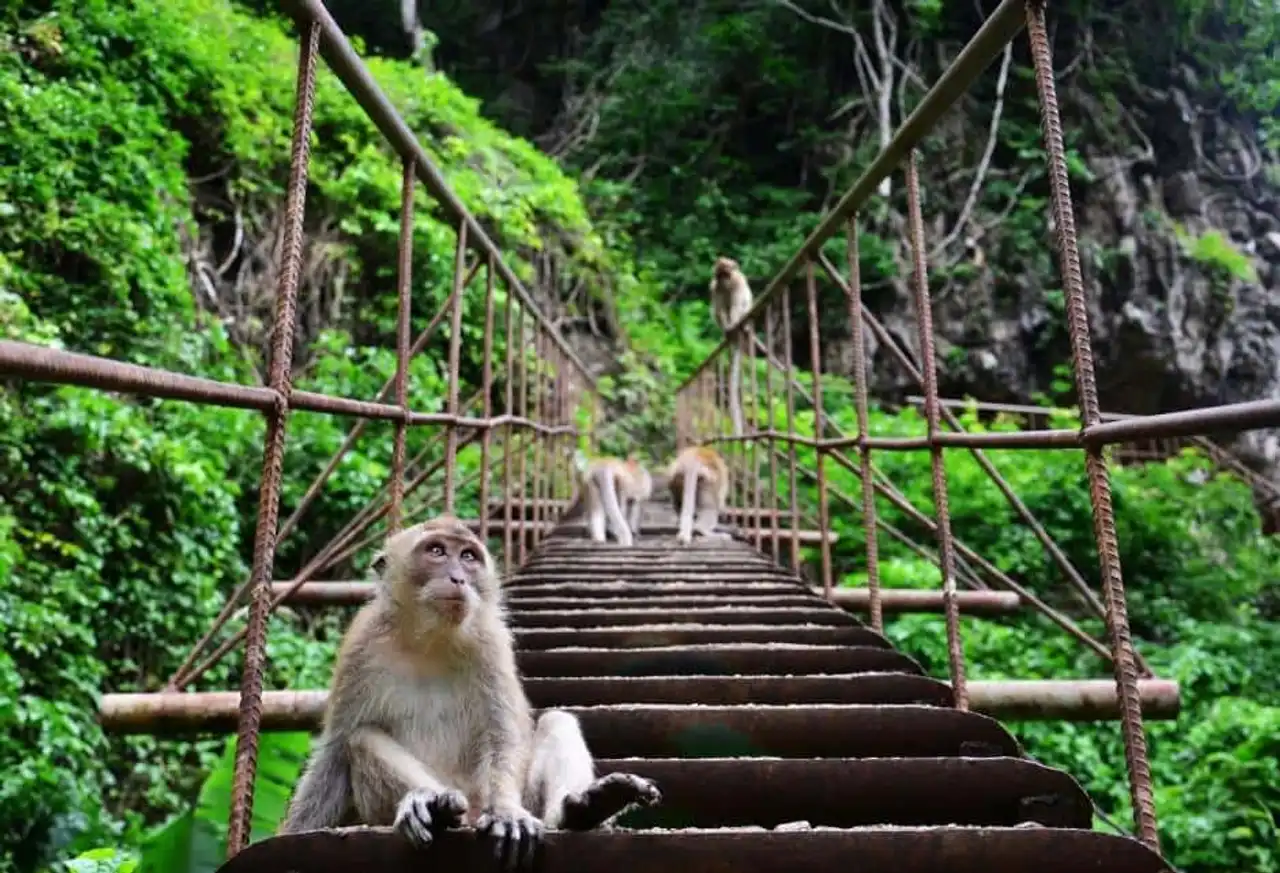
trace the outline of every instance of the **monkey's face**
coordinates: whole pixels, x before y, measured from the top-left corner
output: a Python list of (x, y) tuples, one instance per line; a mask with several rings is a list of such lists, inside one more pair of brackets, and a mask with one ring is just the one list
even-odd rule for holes
[(734, 259), (722, 256), (716, 259), (714, 270), (714, 276), (718, 279), (724, 279), (729, 277), (735, 272), (739, 270), (739, 265)]
[(492, 599), (496, 585), (491, 558), (483, 543), (455, 518), (438, 518), (401, 532), (387, 541), (383, 578), (396, 599), (406, 605), (411, 604), (447, 625), (461, 625), (485, 599)]
[(420, 603), (447, 623), (460, 625), (479, 603), (488, 572), (485, 550), (474, 538), (435, 534), (425, 537), (417, 543), (409, 567), (410, 580)]

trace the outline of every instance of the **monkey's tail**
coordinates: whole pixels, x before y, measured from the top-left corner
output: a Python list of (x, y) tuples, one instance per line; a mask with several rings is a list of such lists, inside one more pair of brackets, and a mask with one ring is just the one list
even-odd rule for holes
[(321, 737), (318, 741), (315, 752), (300, 780), (291, 799), (286, 816), (277, 833), (281, 835), (341, 826), (353, 801), (350, 767), (345, 744)]
[(683, 483), (679, 522), (679, 530), (678, 537), (681, 542), (689, 542), (692, 537), (693, 520), (695, 507), (699, 468), (697, 464), (687, 464), (683, 472)]

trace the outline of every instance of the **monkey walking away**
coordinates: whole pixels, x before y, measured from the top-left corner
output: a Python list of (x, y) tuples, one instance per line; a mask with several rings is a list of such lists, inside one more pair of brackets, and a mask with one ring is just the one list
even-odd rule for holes
[(581, 453), (576, 453), (575, 460), (580, 489), (578, 498), (561, 520), (567, 520), (579, 511), (585, 512), (589, 537), (593, 542), (602, 543), (606, 541), (606, 522), (615, 539), (620, 545), (630, 547), (641, 532), (640, 517), (643, 502), (649, 499), (653, 490), (652, 475), (633, 456), (624, 460), (608, 457), (589, 460)]
[(695, 531), (704, 537), (721, 539), (730, 538), (728, 534), (715, 531), (721, 510), (726, 506), (729, 487), (729, 471), (721, 456), (709, 447), (692, 445), (679, 453), (668, 470), (668, 485), (679, 516), (677, 539), (680, 544), (689, 544)]
[[(722, 256), (715, 261), (710, 288), (712, 314), (720, 328), (726, 332), (749, 312), (753, 303), (753, 296), (748, 282), (735, 259)], [(742, 343), (740, 338), (732, 344), (730, 351), (731, 358), (729, 390), (730, 415), (735, 435), (742, 435), (743, 429), (741, 399), (741, 367)]]
[(508, 870), (529, 863), (545, 829), (590, 830), (633, 805), (652, 806), (662, 797), (653, 781), (619, 772), (598, 779), (577, 718), (551, 709), (535, 720), (517, 672), (512, 633), (505, 622), (500, 586), (490, 554), (482, 542), (457, 519), (445, 515), (390, 536), (374, 565), (379, 576), (376, 596), (354, 617), (339, 652), (321, 733), (289, 805), (280, 834), (356, 824), (391, 825), (417, 846), (427, 846), (442, 829), (469, 824), (495, 842), (495, 852)]

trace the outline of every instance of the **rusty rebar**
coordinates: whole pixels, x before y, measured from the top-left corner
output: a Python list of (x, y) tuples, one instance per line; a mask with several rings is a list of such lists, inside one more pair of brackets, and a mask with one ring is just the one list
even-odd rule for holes
[[(970, 443), (971, 455), (992, 481), (1016, 513), (1029, 528), (1081, 598), (1101, 618), (1104, 613), (1103, 606), (1086, 581), (1031, 511), (1013, 490), (1011, 486), (986, 455), (976, 447), (980, 443)], [(920, 370), (864, 303), (861, 310), (864, 321), (876, 336), (878, 342), (919, 385), (923, 378)], [(956, 432), (963, 432), (963, 426), (957, 417), (944, 406), (940, 411), (944, 421)], [(819, 259), (829, 276), (839, 284), (844, 282), (835, 268), (824, 256)], [(1044, 445), (1024, 444), (1025, 447), (1045, 447), (1057, 439), (1049, 437)], [(1005, 440), (1001, 447), (1015, 447), (1011, 443), (1017, 440)], [(996, 446), (998, 441), (983, 439), (988, 444)], [(969, 435), (987, 437), (992, 435)]]
[[(813, 262), (809, 261), (805, 268), (805, 277), (810, 345), (815, 440), (821, 438), (825, 419), (821, 378), (822, 374), (821, 343), (819, 327), (816, 281)], [(815, 466), (818, 483), (818, 526), (823, 538), (820, 547), (822, 583), (825, 597), (830, 598), (832, 586), (832, 573), (831, 550), (829, 538), (829, 521), (826, 474), (825, 469), (825, 452), (820, 446), (815, 449)]]
[[(1086, 465), (1116, 681), (1121, 704), (1121, 720), (1135, 826), (1140, 840), (1158, 853), (1160, 848), (1152, 785), (1142, 716), (1134, 649), (1130, 633), (1107, 466), (1096, 444), (1086, 452)], [(1043, 1), (1029, 0), (1026, 5), (1026, 18), (1046, 151), (1052, 207), (1081, 418), (1085, 431), (1101, 424), (1087, 311), (1052, 62), (1051, 48), (1046, 30)]]
[[(458, 415), (459, 378), (463, 298), (464, 292), (463, 277), (467, 247), (467, 223), (461, 222), (457, 226), (453, 280), (453, 291), (448, 361), (448, 383), (447, 408), (450, 415)], [(448, 424), (446, 440), (445, 489), (443, 503), (443, 513), (451, 515), (455, 513), (456, 499), (455, 483), (458, 445), (457, 427)]]
[[(746, 342), (747, 335), (754, 339), (756, 335), (755, 324), (748, 324), (744, 329), (742, 345), (746, 346), (744, 357), (745, 371), (751, 375), (746, 385), (747, 391), (739, 392), (749, 397), (750, 413), (746, 420), (750, 422), (750, 431), (757, 432), (760, 426), (760, 404), (755, 351), (755, 344)], [(754, 437), (750, 443), (750, 464), (752, 488), (750, 504), (753, 519), (755, 548), (763, 551), (764, 525), (758, 521), (759, 511), (763, 506), (759, 448), (760, 439)]]
[[(482, 374), (483, 416), (488, 419), (492, 414), (492, 387), (493, 375), (492, 371), (495, 279), (494, 256), (489, 253), (486, 266), (485, 318), (484, 330)], [(481, 436), (481, 472), (479, 490), (480, 539), (488, 547), (489, 517), (490, 513), (489, 500), (489, 469), (491, 446), (491, 431), (487, 428)]]
[[(539, 540), (542, 518), (545, 465), (546, 459), (546, 440), (535, 436), (533, 441), (532, 464), (531, 547), (536, 548)], [(545, 413), (545, 380), (544, 375), (546, 350), (543, 344), (544, 333), (535, 326), (533, 339), (534, 353), (534, 362), (532, 378), (533, 410), (532, 417), (536, 420), (541, 420)]]
[[(512, 489), (513, 455), (513, 429), (509, 426), (503, 431), (503, 487), (504, 543), (503, 562), (504, 574), (509, 574), (513, 571)], [(507, 414), (512, 414), (514, 410), (514, 387), (515, 383), (514, 354), (515, 345), (513, 330), (513, 296), (509, 292), (505, 296), (505, 378), (504, 382), (505, 400), (504, 408)]]
[[(786, 399), (787, 433), (791, 437), (795, 437), (795, 386), (790, 309), (790, 293), (788, 288), (784, 286), (781, 291), (783, 362), (785, 367), (784, 380)], [(796, 445), (794, 441), (788, 441), (788, 476), (789, 508), (791, 524), (790, 552), (792, 569), (799, 574), (800, 568), (799, 539), (800, 520), (797, 487), (797, 462)]]
[[(855, 406), (858, 439), (863, 440), (870, 435), (866, 357), (862, 308), (860, 263), (857, 214), (848, 221), (846, 250), (849, 275), (847, 296), (849, 304), (855, 390)], [(871, 448), (864, 443), (859, 449), (861, 472), (861, 508), (864, 531), (870, 617), (873, 629), (883, 632), (883, 617), (879, 573), (877, 521), (873, 486), (871, 480)]]
[(389, 489), (388, 531), (399, 531), (404, 488), (405, 446), (408, 424), (407, 379), (408, 375), (411, 325), (411, 284), (415, 182), (416, 178), (412, 159), (403, 161), (400, 221), (398, 245), (397, 282), (398, 307), (397, 312), (397, 361), (394, 379), (396, 404), (406, 411), (405, 419), (396, 423), (395, 427)]
[(949, 664), (956, 708), (966, 710), (968, 706), (965, 684), (965, 667), (955, 583), (954, 548), (951, 531), (943, 447), (936, 441), (940, 430), (935, 345), (927, 271), (916, 152), (912, 150), (905, 166), (908, 201), (908, 222), (913, 271), (913, 280), (923, 384), (926, 401), (926, 416), (930, 448), (932, 480), (943, 591)]
[[(775, 400), (773, 390), (773, 367), (770, 366), (766, 354), (765, 367), (766, 401), (770, 436), (767, 442), (769, 454), (771, 529), (771, 556), (775, 562), (780, 563), (781, 556), (777, 440), (773, 433), (776, 429)], [(774, 342), (774, 326), (775, 308), (771, 306), (765, 313), (765, 349), (771, 353)]]
[(302, 242), (320, 28), (312, 24), (300, 42), (289, 175), (268, 380), (279, 401), (268, 414), (252, 566), (249, 611), (239, 705), (231, 807), (227, 839), (227, 858), (234, 856), (248, 844), (258, 752), (258, 737), (262, 711), (262, 690), (267, 614), (272, 576), (289, 402), (296, 301), (302, 254)]
[[(519, 442), (520, 447), (518, 479), (520, 484), (519, 497), (519, 533), (517, 545), (518, 566), (524, 564), (527, 552), (527, 541), (526, 530), (528, 525), (527, 504), (528, 478), (528, 442), (522, 432)], [(522, 416), (528, 412), (528, 353), (526, 347), (525, 332), (526, 314), (521, 307), (517, 319), (517, 337), (516, 342), (518, 350), (517, 364), (519, 372), (519, 391), (518, 398), (519, 409)]]

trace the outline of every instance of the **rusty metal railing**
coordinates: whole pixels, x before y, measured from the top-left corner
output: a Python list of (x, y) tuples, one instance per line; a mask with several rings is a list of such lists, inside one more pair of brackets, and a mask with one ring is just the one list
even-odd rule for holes
[[(595, 427), (596, 389), (586, 369), (531, 298), (494, 243), (450, 188), (319, 0), (285, 0), (301, 34), (283, 238), (267, 386), (233, 384), (18, 342), (0, 342), (0, 376), (261, 411), (267, 423), (251, 574), (229, 598), (212, 625), (168, 682), (169, 691), (187, 687), (240, 643), (244, 643), (232, 804), (227, 844), (229, 857), (248, 844), (261, 715), (267, 617), (291, 592), (422, 513), (457, 512), (461, 491), (478, 483), (478, 534), (490, 536), (490, 493), (495, 476), (501, 476), (504, 555), (507, 569), (522, 561), (552, 521), (538, 507), (570, 494), (569, 466), (575, 438)], [(318, 60), (321, 54), (403, 162), (397, 273), (396, 371), (371, 401), (292, 389), (291, 367)], [(378, 494), (307, 561), (300, 572), (276, 594), (271, 588), (277, 546), (293, 531), (371, 419), (395, 424), (390, 478)], [(457, 231), (452, 287), (446, 302), (413, 340), (410, 316), (414, 199), (420, 183)], [(278, 523), (287, 421), (293, 410), (354, 417), (357, 422), (282, 525)], [(408, 405), (408, 366), (447, 317), (449, 324), (447, 399), (443, 413), (418, 413)], [(485, 320), (481, 383), (467, 400), (461, 401), (460, 369), (463, 296), (480, 271), (484, 270)], [(505, 401), (495, 416), (493, 395), (499, 382), (493, 357), (498, 284), (504, 289), (505, 368), (500, 375)], [(411, 459), (405, 460), (407, 429), (426, 426), (442, 430)], [(246, 595), (249, 603), (246, 625), (207, 651)], [(465, 480), (459, 475), (459, 452), (479, 441), (479, 469)], [(423, 487), (442, 471), (438, 493)], [(499, 469), (491, 472), (497, 448), (502, 448)]]
[[(1249, 486), (1259, 497), (1269, 503), (1280, 501), (1280, 486), (1254, 471), (1232, 452), (1205, 436), (1190, 435), (1178, 437), (1148, 437), (1112, 444), (1111, 461), (1123, 465), (1160, 461), (1176, 456), (1185, 449), (1192, 448), (1204, 454), (1216, 470), (1236, 476)], [(1069, 411), (1053, 407), (1024, 404), (996, 403), (966, 399), (940, 398), (940, 406), (952, 409), (973, 408), (976, 412), (1011, 416), (1024, 422), (1031, 427), (1044, 427), (1054, 414)], [(1099, 419), (1104, 422), (1133, 420), (1142, 416), (1125, 413), (1102, 412)], [(924, 398), (917, 395), (908, 395), (905, 400), (915, 406), (923, 406)]]
[[(878, 530), (886, 527), (876, 514), (877, 494), (935, 535), (942, 580), (949, 667), (958, 707), (965, 707), (965, 665), (956, 587), (958, 578), (974, 584), (978, 576), (1021, 593), (1024, 600), (1111, 662), (1120, 702), (1121, 722), (1136, 832), (1142, 842), (1160, 851), (1138, 682), (1140, 673), (1149, 674), (1131, 640), (1104, 446), (1150, 439), (1168, 439), (1280, 425), (1280, 401), (1241, 403), (1200, 410), (1106, 421), (1099, 407), (1083, 283), (1043, 0), (1003, 0), (857, 181), (760, 292), (751, 309), (678, 390), (677, 425), (679, 443), (717, 443), (732, 461), (735, 501), (748, 512), (778, 509), (780, 480), (786, 480), (792, 530), (797, 523), (797, 446), (816, 458), (814, 498), (824, 531), (828, 509), (827, 463), (834, 462), (861, 482), (861, 499), (837, 496), (861, 513), (866, 536), (869, 599), (873, 626), (881, 629), (883, 617), (878, 570)], [(939, 400), (916, 151), (920, 142), (1025, 25), (1028, 31), (1046, 150), (1052, 213), (1063, 281), (1081, 428), (967, 434), (949, 408)], [(1092, 611), (1105, 620), (1109, 641), (1105, 647), (1067, 617), (1043, 604), (959, 541), (950, 530), (943, 451), (956, 446), (968, 449)], [(1102, 587), (1100, 599), (983, 453), (983, 448), (1055, 448), (1081, 450), (1089, 485)], [(905, 172), (912, 285), (918, 318), (919, 362), (914, 362), (862, 302), (857, 233), (859, 215), (882, 180), (900, 168)], [(830, 420), (822, 399), (822, 349), (816, 301), (816, 270), (844, 291), (849, 306), (857, 434), (845, 436)], [(864, 328), (921, 384), (927, 433), (923, 438), (883, 437), (869, 433)], [(931, 454), (934, 518), (919, 510), (875, 468), (872, 451), (928, 450)], [(804, 398), (813, 417), (812, 437), (799, 432), (795, 394), (804, 394), (792, 358), (789, 287), (802, 276), (806, 303), (812, 390)], [(725, 408), (728, 350), (736, 343), (744, 352), (744, 433), (733, 434)], [(821, 250), (841, 230), (846, 231), (847, 277)], [(831, 544), (824, 538), (819, 546), (821, 582), (829, 598), (832, 591)], [(766, 391), (756, 393), (756, 352), (764, 358)], [(788, 535), (775, 522), (769, 538), (775, 556)], [(784, 397), (778, 410), (773, 387), (775, 372), (781, 374)], [(792, 536), (789, 560), (799, 570), (799, 548)], [(767, 472), (756, 460), (762, 446), (767, 457)], [(844, 455), (845, 448), (858, 451), (856, 461)]]

